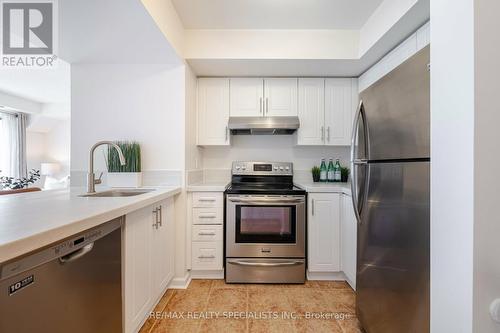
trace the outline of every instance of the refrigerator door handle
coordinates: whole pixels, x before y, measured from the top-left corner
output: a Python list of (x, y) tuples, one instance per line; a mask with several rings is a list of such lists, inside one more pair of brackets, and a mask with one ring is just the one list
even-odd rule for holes
[[(368, 161), (365, 159), (358, 159), (355, 153), (356, 139), (358, 132), (360, 120), (364, 108), (363, 101), (361, 100), (358, 107), (356, 114), (355, 119), (353, 126), (351, 141), (351, 168), (352, 172), (351, 189), (351, 196), (353, 203), (353, 207), (354, 211), (358, 224), (361, 223), (361, 219), (358, 204), (359, 200), (358, 197), (359, 193), (357, 193), (357, 166), (367, 165)], [(366, 124), (365, 125), (363, 128), (365, 128)]]

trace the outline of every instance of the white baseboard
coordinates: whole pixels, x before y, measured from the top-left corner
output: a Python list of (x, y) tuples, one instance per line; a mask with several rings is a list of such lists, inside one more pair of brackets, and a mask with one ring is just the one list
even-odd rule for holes
[(224, 279), (224, 270), (192, 270), (191, 273), (191, 278), (194, 279)]
[(308, 280), (329, 281), (346, 281), (346, 277), (344, 273), (342, 272), (313, 272), (307, 271), (307, 278)]
[(191, 275), (188, 271), (184, 277), (179, 277), (173, 278), (171, 282), (169, 284), (168, 289), (186, 289), (189, 285), (191, 281)]

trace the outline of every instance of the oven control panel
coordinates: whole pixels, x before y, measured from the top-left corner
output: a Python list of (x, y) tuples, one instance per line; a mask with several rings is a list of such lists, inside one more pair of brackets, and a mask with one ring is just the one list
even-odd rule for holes
[(232, 175), (280, 175), (293, 176), (293, 163), (285, 162), (257, 162), (239, 161), (237, 162), (233, 162), (232, 167)]

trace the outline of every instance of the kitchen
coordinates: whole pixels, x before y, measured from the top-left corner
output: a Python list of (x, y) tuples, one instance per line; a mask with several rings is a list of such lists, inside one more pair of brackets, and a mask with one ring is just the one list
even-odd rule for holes
[[(488, 0), (449, 2), (446, 10), (432, 1), (330, 1), (281, 3), (237, 1), (117, 1), (58, 2), (59, 57), (70, 64), (71, 139), (69, 145), (70, 188), (0, 196), (0, 246), (1, 286), (8, 289), (1, 299), (1, 331), (31, 331), (40, 321), (3, 320), (17, 316), (6, 310), (16, 306), (40, 306), (42, 299), (53, 298), (47, 313), (63, 302), (66, 315), (40, 331), (63, 331), (70, 325), (79, 325), (82, 331), (166, 332), (251, 331), (330, 331), (349, 332), (454, 331), (495, 332), (500, 318), (499, 291), (494, 279), (499, 267), (491, 254), (498, 246), (491, 237), (498, 228), (492, 215), (495, 179), (484, 176), (492, 167), (495, 116), (486, 105), (496, 95), (482, 82), (492, 82), (497, 67), (489, 57), (499, 51), (482, 37), (499, 38), (490, 32), (496, 23), (487, 15), (499, 6)], [(139, 171), (127, 186), (112, 183), (120, 179), (109, 170), (112, 153), (119, 170), (123, 150), (129, 166), (129, 154), (121, 143), (116, 150), (106, 142), (91, 150), (92, 145), (104, 141), (140, 143)], [(320, 165), (322, 157), (350, 168), (350, 182), (314, 183), (310, 168)], [(427, 138), (427, 148), (414, 155), (376, 155), (384, 147), (399, 146)], [(401, 211), (372, 211), (378, 202), (396, 205), (395, 179), (403, 181), (405, 208)], [(384, 161), (399, 162), (430, 164), (430, 170), (411, 175), (413, 167), (382, 170)], [(69, 281), (78, 273), (87, 278), (68, 299)], [(386, 224), (395, 218), (423, 228), (401, 230)], [(387, 103), (380, 126), (372, 126), (378, 103)], [(372, 229), (364, 230), (364, 203), (369, 205)], [(418, 252), (397, 253), (389, 262), (390, 245)], [(394, 273), (387, 275), (362, 275), (372, 267)], [(388, 115), (396, 112), (413, 111), (396, 123)], [(358, 252), (375, 243), (381, 252)], [(423, 71), (414, 71), (412, 65), (422, 57)], [(407, 290), (418, 291), (421, 296), (409, 301)], [(360, 154), (368, 137), (368, 157)], [(364, 177), (364, 170), (378, 170), (372, 177)], [(182, 312), (191, 313), (189, 318), (176, 317)], [(206, 313), (219, 314), (216, 318), (204, 318)], [(378, 184), (378, 192), (365, 183)], [(85, 268), (85, 264), (109, 270)]]

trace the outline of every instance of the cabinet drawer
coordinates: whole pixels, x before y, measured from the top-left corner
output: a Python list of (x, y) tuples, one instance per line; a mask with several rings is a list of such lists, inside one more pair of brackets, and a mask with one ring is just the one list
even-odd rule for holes
[(194, 192), (192, 195), (193, 201), (192, 205), (194, 206), (192, 207), (223, 207), (223, 193), (221, 192)]
[(222, 255), (222, 242), (192, 242), (192, 270), (218, 270), (222, 269), (222, 264), (223, 260)]
[(204, 224), (223, 224), (223, 207), (216, 207), (214, 208), (193, 208), (192, 213), (193, 214), (192, 223), (193, 225)]
[(192, 241), (218, 241), (222, 242), (222, 233), (223, 235), (222, 225), (192, 225)]

